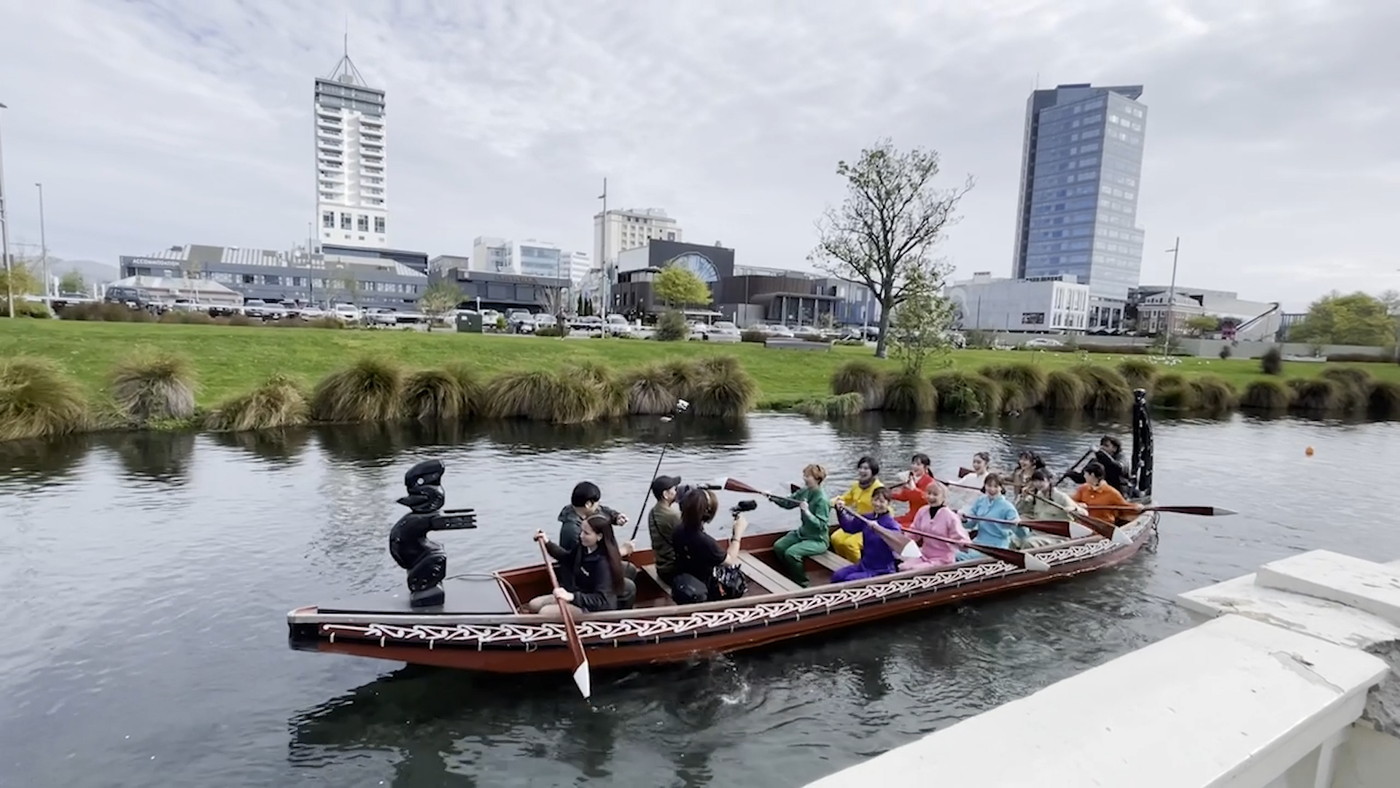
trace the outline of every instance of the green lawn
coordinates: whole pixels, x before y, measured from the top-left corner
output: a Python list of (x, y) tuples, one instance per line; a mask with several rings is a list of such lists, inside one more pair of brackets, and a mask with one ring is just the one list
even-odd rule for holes
[[(88, 322), (0, 318), (0, 359), (26, 353), (53, 359), (95, 392), (103, 387), (108, 371), (118, 358), (142, 346), (184, 353), (194, 361), (200, 385), (198, 403), (207, 406), (248, 389), (273, 372), (289, 373), (311, 383), (362, 354), (377, 353), (392, 357), (411, 367), (433, 367), (458, 359), (469, 362), (488, 375), (506, 369), (550, 367), (571, 360), (595, 360), (621, 370), (660, 360), (727, 354), (736, 356), (761, 385), (760, 406), (770, 406), (828, 393), (828, 378), (838, 365), (853, 358), (871, 358), (870, 348), (836, 346), (830, 353), (768, 349), (759, 344), (659, 343), (654, 341), (609, 339), (564, 340), (529, 337), (384, 330), (242, 327), (235, 326)], [(1031, 362), (1052, 369), (1078, 362), (1076, 353), (969, 350), (952, 353), (953, 366), (973, 370), (990, 363)], [(1181, 359), (1181, 363), (1163, 371), (1219, 374), (1240, 388), (1261, 375), (1258, 360)], [(1331, 364), (1285, 363), (1285, 377), (1312, 377)], [(1379, 363), (1362, 365), (1378, 379), (1400, 381), (1400, 365)], [(1115, 365), (1128, 356), (1094, 353), (1092, 362)]]

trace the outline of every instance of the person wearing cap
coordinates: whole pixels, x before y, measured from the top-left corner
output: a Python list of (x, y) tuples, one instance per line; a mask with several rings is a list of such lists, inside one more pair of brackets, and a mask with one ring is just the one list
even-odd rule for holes
[(925, 489), (935, 480), (930, 471), (931, 461), (927, 454), (917, 453), (912, 456), (907, 477), (898, 485), (890, 490), (889, 497), (893, 500), (908, 503), (908, 511), (894, 519), (901, 527), (909, 527), (926, 501)]
[(676, 573), (676, 556), (673, 544), (673, 535), (681, 520), (681, 516), (676, 504), (677, 489), (683, 480), (678, 476), (663, 476), (655, 477), (651, 485), (651, 491), (655, 499), (647, 521), (657, 574), (667, 584), (671, 583)]

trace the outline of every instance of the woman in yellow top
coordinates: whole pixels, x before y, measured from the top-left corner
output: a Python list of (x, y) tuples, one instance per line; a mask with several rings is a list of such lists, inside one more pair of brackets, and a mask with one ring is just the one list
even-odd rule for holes
[[(870, 517), (874, 511), (872, 496), (874, 490), (885, 486), (877, 477), (880, 467), (878, 460), (868, 456), (864, 456), (859, 459), (856, 468), (858, 478), (848, 491), (842, 495), (832, 499), (833, 506), (838, 500), (848, 509), (863, 517)], [(863, 544), (863, 534), (858, 532), (854, 534), (838, 529), (831, 536), (831, 551), (855, 564), (860, 562)]]

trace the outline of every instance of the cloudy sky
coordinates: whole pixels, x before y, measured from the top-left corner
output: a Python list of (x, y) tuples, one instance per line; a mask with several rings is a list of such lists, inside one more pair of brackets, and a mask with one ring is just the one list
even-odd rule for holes
[(843, 193), (833, 166), (881, 137), (941, 151), (947, 186), (972, 173), (978, 182), (942, 251), (961, 272), (1009, 274), (1025, 99), (1038, 83), (1142, 84), (1149, 113), (1139, 224), (1147, 231), (1143, 281), (1166, 281), (1173, 237), (1182, 236), (1179, 281), (1300, 307), (1325, 290), (1400, 288), (1400, 258), (1391, 244), (1400, 207), (1400, 5), (1390, 0), (1051, 0), (982, 0), (971, 2), (868, 0), (651, 0), (358, 0), (0, 0), (0, 103), (13, 240), (38, 242), (37, 180), (45, 184), (48, 240), (56, 256), (104, 260), (187, 242), (284, 249), (304, 236), (314, 212), (311, 118), (312, 80), (335, 67), (348, 19), (351, 56), (367, 80), (388, 91), (390, 241), (396, 248), (466, 254), (475, 235), (534, 237), (588, 250), (602, 178), (608, 176), (611, 207), (663, 207), (682, 222), (687, 240), (733, 246), (743, 264), (806, 267), (816, 216)]

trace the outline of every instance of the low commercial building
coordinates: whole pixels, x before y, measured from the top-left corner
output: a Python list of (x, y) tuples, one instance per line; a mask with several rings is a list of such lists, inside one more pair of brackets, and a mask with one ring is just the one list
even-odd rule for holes
[(954, 326), (966, 330), (1021, 332), (1082, 332), (1089, 326), (1090, 290), (1089, 285), (1079, 284), (1071, 274), (1021, 279), (993, 278), (989, 273), (978, 272), (972, 279), (951, 283), (944, 290), (955, 309)]
[(571, 283), (567, 277), (543, 277), (472, 270), (464, 268), (450, 268), (440, 273), (435, 272), (429, 276), (431, 282), (445, 281), (455, 285), (462, 293), (461, 303), (472, 308), (493, 309), (505, 313), (518, 310), (533, 312), (549, 311), (551, 301), (561, 290), (565, 292), (566, 308), (573, 312), (572, 301), (577, 298), (570, 289)]
[(204, 279), (193, 279), (176, 276), (172, 277), (135, 275), (120, 279), (108, 284), (104, 292), (136, 291), (149, 301), (168, 304), (184, 298), (204, 307), (233, 308), (242, 306), (245, 300), (242, 294), (217, 282)]
[[(1165, 332), (1169, 316), (1173, 334), (1179, 334), (1187, 332), (1187, 323), (1192, 317), (1211, 316), (1221, 319), (1227, 339), (1265, 341), (1273, 339), (1283, 325), (1284, 317), (1278, 302), (1258, 302), (1239, 299), (1237, 292), (1192, 288), (1183, 286), (1141, 285), (1130, 292), (1130, 305), (1135, 311), (1135, 326), (1140, 333), (1156, 335)], [(1169, 309), (1167, 299), (1174, 295)]]
[(343, 302), (363, 307), (388, 307), (402, 310), (413, 308), (428, 283), (426, 275), (395, 260), (361, 254), (307, 253), (304, 248), (283, 251), (191, 244), (171, 247), (144, 255), (123, 255), (118, 259), (121, 276), (168, 277), (211, 280), (227, 286), (249, 299), (259, 299), (271, 302), (298, 301), (316, 304)]

